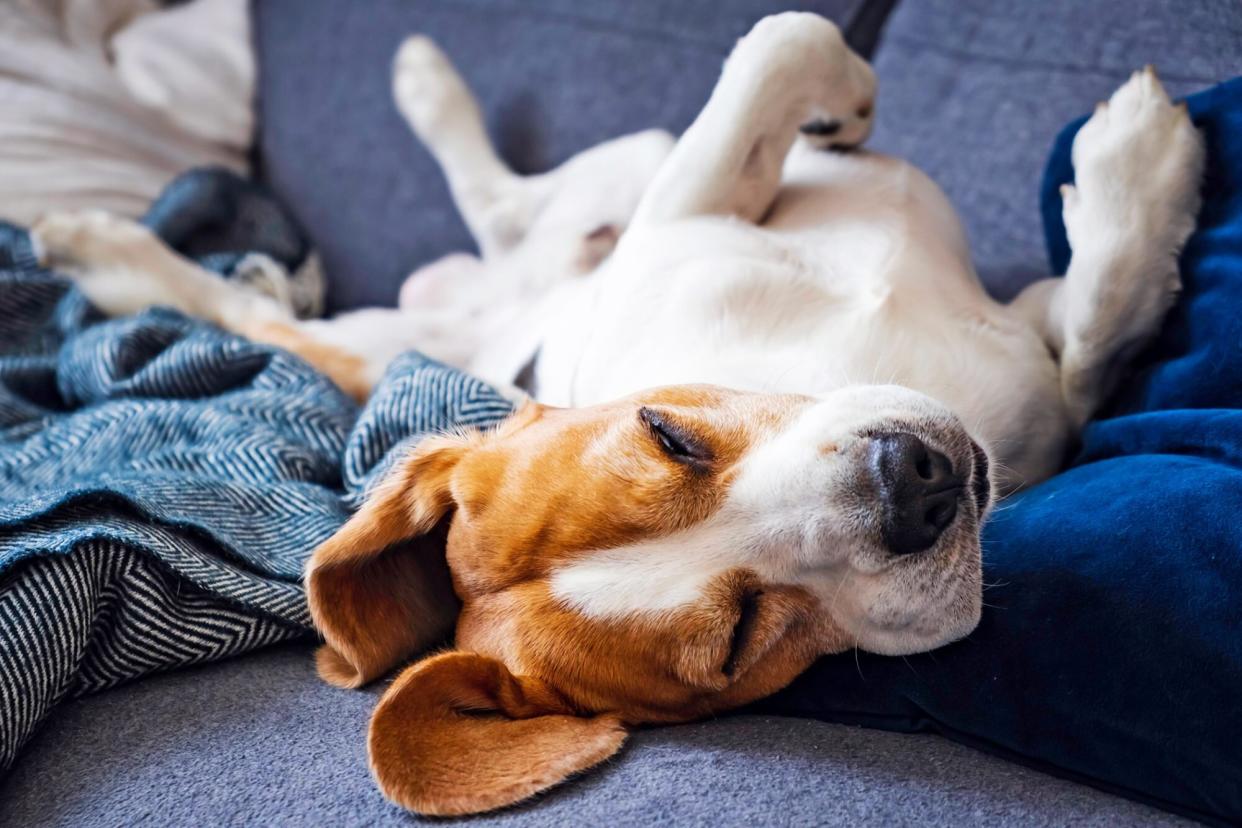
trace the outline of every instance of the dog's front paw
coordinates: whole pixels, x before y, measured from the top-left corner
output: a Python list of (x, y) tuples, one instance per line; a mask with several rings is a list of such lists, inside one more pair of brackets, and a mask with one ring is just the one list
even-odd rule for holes
[(850, 48), (840, 30), (834, 23), (816, 14), (804, 12), (785, 12), (762, 18), (740, 42), (729, 59), (734, 72), (747, 87), (757, 78), (770, 75), (775, 96), (785, 96), (808, 107), (806, 111), (797, 113), (801, 139), (816, 149), (851, 149), (862, 144), (870, 134), (874, 120), (876, 81), (871, 67)]
[(1062, 305), (1064, 344), (1060, 354), (1063, 396), (1073, 421), (1081, 423), (1096, 410), (1131, 357), (1154, 336), (1180, 289), (1177, 256), (1194, 229), (1205, 150), (1183, 104), (1172, 104), (1151, 66), (1135, 74), (1106, 102), (1102, 102), (1074, 139), (1073, 154), (1076, 184), (1062, 187), (1064, 222), (1073, 253)]
[(1116, 223), (1142, 217), (1151, 224), (1150, 230), (1161, 233), (1164, 246), (1179, 250), (1192, 230), (1199, 203), (1199, 189), (1205, 154), (1202, 139), (1189, 118), (1184, 104), (1173, 104), (1151, 66), (1137, 72), (1105, 102), (1101, 102), (1074, 139), (1073, 152), (1076, 186), (1064, 190), (1067, 228), (1074, 233), (1075, 216), (1086, 211)]

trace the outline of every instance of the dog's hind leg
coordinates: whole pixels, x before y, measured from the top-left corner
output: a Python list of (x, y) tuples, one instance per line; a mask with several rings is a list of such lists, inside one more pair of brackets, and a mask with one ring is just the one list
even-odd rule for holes
[(681, 138), (647, 190), (631, 226), (663, 222), (693, 215), (731, 215), (757, 222), (767, 212), (779, 187), (784, 160), (800, 131), (816, 145), (857, 146), (868, 136), (873, 118), (875, 80), (870, 67), (847, 46), (837, 26), (815, 14), (790, 12), (764, 18), (736, 45), (707, 104)]
[[(297, 320), (282, 304), (254, 289), (217, 276), (176, 253), (146, 227), (131, 220), (100, 211), (50, 213), (31, 227), (32, 240), (41, 263), (71, 278), (93, 304), (110, 317), (134, 313), (154, 305), (168, 306), (256, 341), (277, 345), (298, 355), (331, 378), (340, 388), (359, 400), (365, 399), (387, 363), (366, 352), (347, 349), (323, 333), (332, 322)], [(401, 326), (393, 325), (392, 334), (404, 333)], [(369, 325), (374, 339), (375, 323)]]
[(42, 264), (72, 278), (93, 304), (110, 317), (130, 314), (154, 305), (167, 306), (231, 329), (247, 321), (293, 322), (293, 314), (276, 300), (252, 288), (226, 281), (176, 253), (147, 227), (135, 221), (103, 211), (62, 211), (46, 214), (31, 227), (31, 238)]
[(1076, 184), (1063, 187), (1063, 217), (1073, 255), (1065, 278), (1035, 282), (1016, 299), (1013, 307), (1033, 322), (1059, 357), (1063, 398), (1074, 424), (1080, 427), (1109, 395), (1127, 361), (1155, 335), (1179, 291), (1178, 256), (1194, 228), (1200, 200), (1199, 189), (1205, 158), (1204, 146), (1183, 105), (1172, 103), (1150, 66), (1137, 73), (1105, 103), (1101, 103), (1074, 139), (1073, 154)]
[(402, 44), (394, 61), (393, 91), (399, 109), (443, 171), (458, 209), (480, 248), (482, 262), (462, 254), (452, 255), (415, 274), (403, 289), (402, 306), (422, 308), (477, 302), (479, 296), (531, 298), (559, 280), (590, 272), (609, 256), (657, 170), (672, 148), (673, 138), (659, 129), (617, 137), (583, 150), (550, 171), (526, 175), (513, 172), (498, 155), (487, 134), (476, 99), (449, 60), (430, 39), (416, 34)]
[(416, 34), (406, 39), (396, 54), (393, 71), (393, 93), (397, 106), (405, 120), (440, 165), (459, 211), (475, 239), (484, 258), (509, 249), (522, 240), (537, 209), (538, 195), (526, 180), (509, 169), (499, 157), (487, 135), (477, 101), (448, 58), (430, 38)]

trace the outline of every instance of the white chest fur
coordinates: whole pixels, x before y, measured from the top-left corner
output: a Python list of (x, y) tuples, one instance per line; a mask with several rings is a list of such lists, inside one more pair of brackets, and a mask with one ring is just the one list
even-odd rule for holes
[[(786, 166), (785, 184), (767, 220), (760, 226), (725, 217), (693, 218), (631, 232), (590, 282), (562, 295), (541, 320), (545, 329), (539, 363), (538, 396), (547, 403), (586, 406), (656, 385), (703, 382), (756, 391), (821, 394), (852, 383), (898, 383), (935, 397), (957, 411), (979, 439), (994, 447), (1011, 483), (1046, 473), (1046, 464), (1057, 462), (1068, 423), (1057, 416), (1059, 393), (1056, 364), (1030, 326), (987, 298), (972, 271), (962, 230), (949, 204), (932, 181), (901, 161), (869, 154), (839, 155), (794, 152)], [(1014, 411), (1038, 412), (1038, 418), (1014, 417)]]

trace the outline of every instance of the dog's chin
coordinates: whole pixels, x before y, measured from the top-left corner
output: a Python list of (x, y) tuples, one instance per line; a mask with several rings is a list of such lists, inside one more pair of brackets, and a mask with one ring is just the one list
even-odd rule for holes
[(931, 651), (965, 638), (976, 628), (980, 619), (981, 609), (956, 614), (950, 621), (931, 629), (926, 629), (918, 623), (897, 627), (869, 626), (858, 638), (857, 646), (864, 651), (886, 656), (904, 656)]
[(933, 650), (968, 636), (977, 626), (981, 618), (982, 598), (982, 576), (978, 542), (959, 550), (949, 573), (939, 567), (923, 569), (915, 576), (896, 583), (891, 580), (895, 575), (893, 571), (859, 578), (853, 600), (842, 598), (837, 601), (837, 621), (851, 636), (860, 649), (882, 655), (908, 655)]

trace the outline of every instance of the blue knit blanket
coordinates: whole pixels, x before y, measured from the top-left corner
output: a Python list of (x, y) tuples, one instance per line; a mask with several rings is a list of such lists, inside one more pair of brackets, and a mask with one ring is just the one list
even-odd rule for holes
[[(69, 282), (35, 265), (25, 232), (0, 222), (0, 773), (11, 766), (24, 742), (55, 704), (156, 671), (233, 656), (278, 641), (313, 635), (300, 576), (309, 553), (339, 526), (373, 481), (419, 436), (453, 426), (487, 426), (506, 416), (510, 405), (487, 385), (411, 352), (395, 362), (364, 410), (300, 359), (163, 308), (116, 320), (104, 320)], [(185, 213), (202, 212), (204, 191), (192, 182), (175, 199), (160, 202), (156, 223), (186, 229)], [(208, 191), (215, 234), (241, 213)]]

